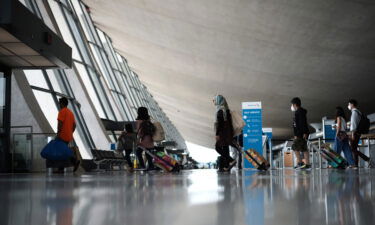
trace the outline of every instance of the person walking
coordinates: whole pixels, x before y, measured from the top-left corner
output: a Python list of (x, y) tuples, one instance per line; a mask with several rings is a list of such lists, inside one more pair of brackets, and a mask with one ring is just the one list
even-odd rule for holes
[[(57, 132), (56, 138), (62, 141), (67, 145), (72, 141), (73, 141), (73, 134), (76, 128), (76, 124), (74, 115), (72, 111), (67, 107), (69, 103), (67, 98), (63, 97), (59, 99), (60, 112), (59, 110), (57, 121), (58, 119), (58, 123)], [(74, 172), (78, 169), (80, 162), (77, 158), (76, 156), (77, 152), (74, 152), (74, 156), (70, 160), (74, 167)], [(61, 167), (59, 170), (60, 170), (61, 173)], [(63, 167), (62, 170), (63, 172)]]
[(351, 149), (349, 144), (349, 140), (348, 136), (346, 132), (347, 128), (346, 123), (346, 119), (345, 114), (343, 108), (338, 106), (339, 107), (336, 107), (335, 119), (336, 125), (335, 124), (336, 130), (336, 135), (334, 145), (334, 149), (339, 155), (343, 150), (346, 160), (348, 161), (349, 167), (350, 168), (357, 168), (354, 161)]
[(359, 157), (360, 157), (365, 161), (369, 163), (369, 166), (372, 166), (372, 163), (369, 157), (364, 154), (358, 150), (358, 146), (362, 132), (360, 129), (360, 124), (363, 116), (361, 111), (359, 111), (358, 106), (358, 102), (354, 99), (350, 99), (348, 103), (348, 108), (351, 112), (350, 131), (350, 143), (351, 149), (353, 153), (355, 164), (358, 168), (359, 161)]
[[(145, 107), (139, 107), (137, 111), (138, 115), (136, 119), (136, 129), (137, 133), (138, 145), (136, 153), (138, 159), (139, 165), (141, 169), (146, 169), (146, 167), (143, 158), (143, 153), (144, 149), (149, 150), (147, 151), (153, 152), (155, 148), (153, 139), (153, 135), (155, 134), (156, 129), (154, 125), (152, 123), (149, 116), (148, 109)], [(153, 162), (153, 157), (148, 154), (146, 154), (146, 158), (148, 163), (148, 166), (147, 170), (154, 170), (155, 168)]]
[[(297, 160), (297, 165), (294, 169), (310, 169), (311, 167), (309, 161), (309, 152), (307, 146), (307, 141), (309, 134), (307, 119), (307, 110), (302, 107), (300, 98), (296, 97), (291, 100), (291, 111), (294, 112), (293, 123), (294, 139), (293, 143), (292, 148), (295, 152)], [(302, 159), (301, 154), (304, 154)]]
[(118, 146), (117, 150), (122, 153), (123, 151), (125, 152), (125, 156), (124, 157), (129, 167), (130, 172), (134, 171), (133, 170), (133, 164), (132, 164), (130, 156), (133, 151), (134, 148), (137, 143), (137, 135), (134, 131), (133, 126), (132, 124), (126, 124), (125, 127), (125, 131), (127, 132), (123, 132), (118, 139)]
[(218, 95), (214, 97), (213, 102), (216, 108), (215, 119), (215, 137), (216, 141), (215, 145), (215, 149), (220, 156), (219, 165), (219, 172), (224, 172), (229, 171), (236, 164), (236, 160), (230, 157), (229, 148), (230, 145), (233, 145), (233, 130), (231, 114), (226, 100), (222, 95)]

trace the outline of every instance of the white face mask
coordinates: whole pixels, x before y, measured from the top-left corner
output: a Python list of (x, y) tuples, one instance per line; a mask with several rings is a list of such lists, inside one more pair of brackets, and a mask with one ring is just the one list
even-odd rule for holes
[(350, 110), (351, 112), (352, 108), (349, 104), (348, 106), (348, 110)]
[(294, 112), (297, 110), (295, 108), (292, 104), (291, 106), (291, 111)]

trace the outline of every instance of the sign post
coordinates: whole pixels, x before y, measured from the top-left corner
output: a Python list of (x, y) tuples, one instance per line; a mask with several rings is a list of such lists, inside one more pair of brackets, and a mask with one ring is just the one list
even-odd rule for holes
[[(262, 135), (262, 107), (261, 102), (257, 102), (243, 102), (242, 105), (243, 114), (243, 118), (246, 123), (246, 125), (243, 130), (243, 142), (245, 151), (251, 148), (255, 150), (263, 156)], [(243, 157), (243, 168), (247, 169), (250, 168), (254, 168), (254, 166)]]

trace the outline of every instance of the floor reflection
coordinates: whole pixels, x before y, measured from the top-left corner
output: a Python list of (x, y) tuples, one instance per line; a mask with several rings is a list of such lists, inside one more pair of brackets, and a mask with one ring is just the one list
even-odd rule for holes
[(349, 171), (325, 170), (305, 171), (281, 170), (279, 171), (273, 171), (265, 174), (246, 172), (248, 173), (243, 180), (244, 184), (246, 220), (248, 224), (338, 224), (342, 225), (347, 224), (372, 224), (374, 220), (374, 205), (375, 201), (374, 196), (374, 175), (373, 171), (369, 170), (358, 171), (354, 170)]
[(48, 176), (43, 174), (23, 175), (0, 175), (0, 200), (3, 206), (0, 212), (1, 224), (7, 225), (12, 224), (55, 224), (59, 225), (104, 224), (195, 224), (217, 224), (221, 225), (236, 224), (258, 225), (265, 224), (315, 224), (373, 224), (375, 209), (375, 170), (314, 170), (310, 171), (276, 170), (269, 172), (245, 171), (228, 174), (218, 174), (212, 170), (197, 170), (195, 171), (184, 171), (180, 174), (138, 173), (130, 175), (123, 172), (75, 175), (58, 175)]

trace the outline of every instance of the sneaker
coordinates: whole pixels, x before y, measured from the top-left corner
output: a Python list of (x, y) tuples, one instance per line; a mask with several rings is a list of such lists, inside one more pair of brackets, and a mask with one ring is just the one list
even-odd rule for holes
[(220, 168), (222, 169), (218, 169), (217, 172), (219, 173), (223, 173), (228, 172), (228, 168)]
[(300, 168), (302, 170), (307, 170), (311, 169), (311, 165), (307, 164), (303, 164)]
[(304, 163), (302, 162), (300, 163), (298, 163), (297, 166), (294, 167), (294, 169), (300, 169), (303, 165), (304, 167)]
[(229, 169), (233, 168), (236, 164), (237, 163), (236, 160), (234, 160), (229, 163), (229, 168), (227, 169)]

